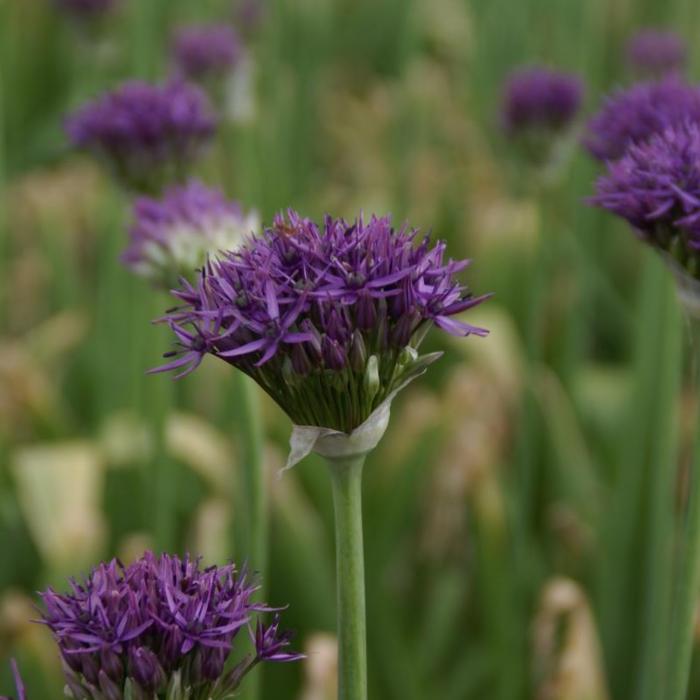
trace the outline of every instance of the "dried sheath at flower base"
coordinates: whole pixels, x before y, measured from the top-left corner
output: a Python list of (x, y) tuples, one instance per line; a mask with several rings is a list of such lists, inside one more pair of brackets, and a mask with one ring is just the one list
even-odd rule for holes
[[(72, 580), (70, 593), (60, 594), (51, 589), (42, 594), (44, 609), (42, 621), (52, 631), (61, 654), (67, 688), (74, 698), (101, 700), (139, 699), (190, 700), (205, 697), (211, 700), (223, 700), (233, 697), (244, 676), (257, 664), (266, 661), (284, 662), (298, 660), (302, 656), (288, 651), (290, 635), (279, 629), (279, 618), (276, 613), (271, 624), (264, 624), (259, 616), (274, 610), (251, 600), (258, 586), (232, 565), (203, 568), (197, 559), (147, 553), (128, 567), (115, 560), (97, 566), (83, 582)], [(250, 652), (240, 657), (242, 637), (250, 637)], [(227, 660), (235, 653), (239, 659), (234, 666), (227, 666)]]
[(177, 347), (169, 363), (157, 371), (178, 370), (184, 375), (196, 368), (207, 353), (220, 358), (252, 377), (286, 412), (296, 426), (326, 430), (330, 434), (350, 435), (372, 417), (376, 425), (365, 430), (375, 434), (394, 394), (422, 371), (436, 356), (419, 356), (418, 347), (432, 324), (453, 335), (486, 334), (484, 330), (453, 317), (479, 304), (485, 297), (473, 297), (456, 277), (469, 263), (445, 259), (445, 243), (432, 246), (427, 238), (417, 242), (417, 231), (393, 228), (388, 218), (359, 219), (352, 224), (328, 216), (321, 227), (291, 211), (286, 218), (279, 216), (263, 236), (251, 238), (238, 250), (208, 264), (195, 283), (184, 282), (174, 295), (184, 304), (164, 318), (177, 337)]
[(168, 185), (186, 180), (194, 163), (214, 134), (216, 122), (208, 97), (199, 87), (177, 80), (163, 85), (155, 85), (139, 81), (131, 81), (85, 105), (68, 117), (65, 127), (72, 144), (76, 147), (90, 152), (106, 164), (121, 184), (136, 192), (157, 193)]

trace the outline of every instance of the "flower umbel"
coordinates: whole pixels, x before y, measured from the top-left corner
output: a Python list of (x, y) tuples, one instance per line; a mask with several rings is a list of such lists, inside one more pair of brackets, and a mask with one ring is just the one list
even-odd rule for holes
[(700, 122), (700, 90), (684, 83), (676, 78), (668, 78), (660, 82), (640, 83), (626, 90), (619, 91), (608, 98), (602, 108), (588, 123), (584, 144), (592, 156), (602, 161), (615, 160), (623, 156), (631, 144), (639, 144), (670, 127), (687, 121)]
[(155, 85), (139, 81), (131, 81), (80, 108), (66, 120), (66, 130), (73, 145), (91, 152), (106, 162), (120, 182), (136, 192), (158, 192), (169, 183), (185, 181), (194, 161), (215, 132), (215, 118), (206, 94), (199, 88), (182, 81), (173, 81), (163, 85)]
[(427, 237), (416, 244), (417, 232), (406, 228), (394, 229), (389, 218), (357, 219), (353, 224), (327, 216), (322, 227), (290, 210), (286, 219), (280, 215), (261, 237), (252, 237), (241, 248), (207, 264), (196, 283), (185, 282), (174, 294), (184, 305), (165, 316), (177, 338), (178, 349), (167, 355), (175, 358), (155, 372), (180, 369), (180, 376), (195, 369), (207, 353), (221, 358), (252, 377), (299, 426), (319, 426), (349, 433), (362, 424), (383, 401), (425, 367), (435, 356), (419, 357), (418, 345), (432, 324), (453, 335), (486, 335), (486, 331), (453, 317), (478, 304), (486, 297), (473, 297), (456, 278), (469, 262), (445, 260), (446, 245), (441, 241), (431, 248)]
[(631, 147), (620, 160), (608, 163), (608, 172), (597, 181), (597, 194), (590, 200), (594, 205), (608, 210), (627, 220), (645, 241), (668, 253), (694, 277), (700, 277), (700, 124), (685, 123), (668, 129), (640, 145)]
[(204, 266), (208, 258), (221, 252), (235, 250), (243, 241), (246, 236), (258, 230), (260, 224), (256, 213), (244, 214), (238, 203), (228, 200), (219, 190), (211, 189), (195, 180), (183, 186), (174, 186), (166, 190), (161, 198), (141, 197), (136, 200), (133, 210), (134, 221), (130, 231), (130, 242), (122, 257), (122, 261), (136, 273), (150, 279), (158, 286), (166, 289), (176, 285), (180, 277), (191, 278), (196, 270)]
[[(258, 587), (232, 566), (202, 568), (199, 560), (147, 553), (139, 560), (127, 567), (116, 560), (100, 565), (82, 582), (72, 581), (70, 593), (60, 594), (50, 589), (41, 595), (45, 609), (42, 621), (50, 628), (60, 649), (67, 686), (74, 698), (92, 698), (99, 700), (128, 697), (193, 700), (205, 697), (212, 700), (231, 698), (246, 673), (260, 661), (294, 661), (302, 656), (286, 651), (290, 637), (279, 632), (277, 616), (269, 627), (254, 621), (255, 615), (271, 610), (251, 600)], [(252, 651), (230, 669), (225, 669), (226, 662), (234, 650), (239, 632), (247, 627), (256, 640)], [(278, 653), (270, 654), (264, 644), (256, 642), (259, 628), (268, 646), (278, 648)]]
[(578, 114), (583, 96), (583, 86), (579, 78), (573, 75), (536, 67), (518, 70), (509, 77), (504, 90), (502, 106), (502, 121), (507, 132), (514, 135), (525, 130), (559, 131), (569, 126)]
[(645, 29), (634, 35), (627, 44), (627, 58), (629, 63), (639, 74), (649, 77), (662, 77), (683, 68), (687, 58), (687, 48), (685, 42), (674, 32), (651, 29)]
[(235, 31), (229, 26), (219, 24), (190, 26), (180, 29), (174, 38), (172, 49), (173, 58), (178, 71), (184, 76), (193, 80), (203, 80), (222, 77), (232, 70), (243, 54), (243, 47)]

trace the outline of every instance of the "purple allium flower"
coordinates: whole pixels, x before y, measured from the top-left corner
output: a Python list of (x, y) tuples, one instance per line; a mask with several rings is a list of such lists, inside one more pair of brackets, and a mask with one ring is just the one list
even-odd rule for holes
[(76, 147), (90, 151), (107, 162), (121, 182), (133, 190), (151, 192), (158, 191), (168, 183), (184, 181), (192, 164), (215, 131), (215, 118), (207, 96), (200, 88), (182, 81), (172, 81), (164, 85), (154, 85), (139, 81), (131, 81), (85, 105), (70, 116), (66, 122), (66, 130), (71, 141)]
[(237, 25), (241, 27), (245, 33), (249, 35), (255, 33), (262, 23), (266, 12), (266, 9), (264, 0), (235, 0), (234, 5), (234, 17)]
[(628, 221), (645, 241), (670, 254), (695, 277), (700, 273), (700, 126), (696, 123), (684, 123), (652, 136), (648, 142), (631, 146), (622, 158), (608, 163), (608, 172), (597, 181), (597, 194), (590, 200), (593, 204), (612, 212)]
[(250, 238), (241, 248), (207, 264), (196, 283), (186, 282), (173, 294), (185, 304), (165, 317), (176, 336), (178, 349), (165, 355), (176, 358), (156, 371), (181, 370), (180, 377), (196, 368), (207, 353), (225, 360), (253, 378), (299, 426), (318, 426), (350, 432), (365, 421), (374, 409), (403, 384), (408, 376), (425, 363), (416, 350), (431, 324), (455, 336), (483, 335), (487, 332), (453, 317), (481, 302), (485, 297), (473, 297), (456, 277), (470, 262), (445, 260), (446, 245), (441, 241), (431, 248), (428, 237), (417, 243), (417, 231), (393, 228), (389, 218), (357, 219), (353, 224), (327, 216), (322, 227), (290, 210), (287, 219), (280, 215), (262, 236)]
[(537, 67), (518, 70), (508, 77), (502, 99), (502, 121), (507, 133), (516, 136), (520, 133), (532, 130), (540, 132), (556, 132), (564, 129), (570, 125), (578, 114), (583, 98), (583, 86), (579, 78), (573, 75)]
[(134, 222), (130, 230), (130, 243), (121, 260), (135, 272), (150, 279), (160, 287), (169, 288), (177, 284), (180, 277), (186, 277), (205, 264), (209, 256), (224, 251), (234, 250), (241, 244), (246, 236), (258, 230), (260, 224), (256, 213), (244, 215), (241, 208), (236, 202), (230, 201), (218, 190), (208, 188), (199, 182), (193, 181), (183, 186), (174, 186), (166, 190), (161, 198), (140, 197), (136, 200), (133, 208)]
[(631, 144), (640, 144), (669, 127), (688, 121), (700, 122), (700, 89), (686, 84), (676, 78), (668, 78), (659, 82), (640, 83), (628, 89), (616, 92), (608, 98), (600, 111), (590, 120), (584, 140), (584, 144), (592, 155), (599, 160), (615, 160), (622, 157)]
[[(27, 696), (22, 678), (20, 674), (18, 666), (15, 660), (13, 658), (10, 663), (14, 679), (17, 696), (17, 700), (27, 700)], [(280, 643), (285, 643), (284, 634), (278, 636)], [(9, 698), (6, 696), (0, 696), (0, 700), (13, 700), (13, 698)], [(275, 620), (269, 630), (276, 626), (278, 620)], [(268, 656), (269, 660), (274, 660), (274, 659)]]
[[(51, 630), (61, 653), (67, 685), (74, 698), (112, 699), (124, 697), (128, 686), (133, 697), (168, 698), (172, 696), (185, 699), (204, 697), (219, 700), (231, 697), (244, 675), (256, 664), (263, 661), (293, 661), (303, 657), (281, 650), (288, 645), (288, 633), (279, 631), (278, 616), (269, 627), (255, 620), (258, 614), (270, 611), (266, 606), (252, 602), (252, 596), (258, 587), (232, 566), (202, 568), (199, 560), (147, 553), (128, 567), (116, 560), (98, 565), (83, 582), (72, 580), (70, 593), (60, 594), (50, 589), (41, 595), (44, 605), (43, 621)], [(224, 666), (237, 644), (238, 632), (247, 627), (255, 640), (254, 649), (228, 671)], [(267, 640), (266, 644), (258, 643), (256, 634)]]
[(647, 29), (639, 32), (630, 39), (627, 45), (627, 58), (629, 63), (638, 73), (651, 77), (660, 77), (682, 69), (686, 63), (687, 55), (687, 48), (683, 39), (673, 32)]
[(230, 27), (218, 24), (183, 27), (176, 35), (173, 42), (172, 53), (175, 64), (178, 70), (183, 76), (195, 80), (205, 80), (211, 78), (218, 78), (229, 73), (242, 56), (243, 50), (240, 40), (235, 31)]
[(97, 19), (113, 9), (118, 0), (54, 0), (57, 7), (61, 10), (81, 20), (90, 20)]

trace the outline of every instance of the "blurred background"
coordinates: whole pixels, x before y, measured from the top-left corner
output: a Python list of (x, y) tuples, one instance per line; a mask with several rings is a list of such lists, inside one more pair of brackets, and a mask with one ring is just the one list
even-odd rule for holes
[[(448, 349), (444, 359), (396, 400), (390, 431), (367, 465), (364, 487), (371, 697), (377, 699), (601, 700), (635, 698), (635, 680), (644, 666), (645, 525), (650, 516), (653, 458), (647, 444), (660, 420), (655, 369), (668, 325), (678, 322), (667, 274), (616, 220), (584, 205), (598, 168), (577, 145), (555, 179), (542, 186), (501, 135), (498, 112), (503, 80), (518, 65), (541, 64), (576, 73), (586, 82), (586, 112), (596, 110), (603, 93), (631, 81), (623, 45), (636, 30), (647, 26), (674, 29), (691, 42), (690, 76), (700, 58), (693, 40), (700, 35), (700, 5), (694, 0), (411, 0), (122, 0), (104, 21), (88, 27), (75, 23), (50, 0), (0, 0), (0, 689), (10, 691), (9, 658), (18, 658), (33, 700), (60, 697), (60, 668), (49, 633), (33, 623), (35, 593), (116, 554), (129, 561), (154, 543), (155, 459), (168, 459), (168, 486), (177, 497), (175, 551), (199, 552), (209, 562), (246, 559), (236, 433), (237, 403), (229, 366), (212, 361), (182, 382), (144, 375), (170, 346), (168, 332), (149, 323), (173, 303), (119, 264), (130, 216), (128, 200), (90, 159), (71, 152), (61, 128), (66, 112), (130, 76), (162, 80), (169, 72), (168, 43), (175, 28), (189, 22), (231, 22), (245, 38), (248, 61), (235, 84), (219, 138), (198, 173), (268, 221), (288, 205), (309, 216), (385, 213), (448, 240), (452, 256), (474, 258), (466, 279), (474, 291), (496, 293), (469, 318), (492, 329), (488, 340), (428, 338), (429, 349)], [(309, 661), (265, 669), (265, 699), (329, 700), (334, 697), (334, 562), (329, 485), (322, 463), (313, 456), (280, 479), (290, 422), (272, 402), (264, 401), (271, 528), (267, 599), (290, 607), (285, 615)], [(677, 408), (685, 421), (680, 444), (690, 442), (693, 402), (681, 393)], [(149, 417), (165, 408), (165, 445), (159, 445)], [(700, 699), (700, 677), (690, 695)]]

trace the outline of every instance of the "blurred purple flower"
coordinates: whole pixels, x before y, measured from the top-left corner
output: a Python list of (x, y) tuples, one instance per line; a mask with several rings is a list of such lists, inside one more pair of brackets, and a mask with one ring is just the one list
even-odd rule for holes
[(260, 28), (266, 12), (266, 4), (264, 0), (235, 0), (233, 14), (238, 27), (239, 25), (247, 36), (253, 34)]
[(256, 213), (244, 215), (240, 206), (236, 202), (230, 201), (218, 190), (211, 189), (196, 181), (192, 181), (183, 186), (174, 186), (166, 190), (161, 198), (140, 197), (136, 200), (133, 208), (134, 222), (130, 230), (130, 242), (122, 257), (122, 261), (136, 273), (148, 278), (161, 288), (169, 288), (177, 283), (180, 277), (192, 275), (195, 270), (202, 267), (210, 256), (214, 256), (220, 252), (233, 250), (242, 244), (245, 237), (258, 230), (260, 224)]
[(682, 69), (685, 65), (687, 57), (687, 48), (683, 39), (674, 32), (651, 29), (647, 29), (639, 32), (630, 39), (627, 45), (627, 58), (629, 63), (639, 74), (650, 77), (661, 77)]
[(117, 0), (54, 0), (57, 7), (61, 10), (79, 19), (83, 19), (90, 20), (95, 19), (109, 12), (117, 4)]
[(668, 78), (660, 82), (641, 83), (615, 93), (607, 99), (600, 111), (589, 121), (584, 139), (584, 144), (590, 153), (599, 160), (615, 160), (624, 155), (630, 145), (643, 143), (655, 134), (661, 133), (669, 127), (688, 121), (700, 122), (700, 89), (688, 85), (676, 78)]
[(178, 31), (173, 41), (172, 54), (176, 67), (181, 74), (187, 78), (195, 80), (203, 80), (222, 77), (231, 71), (243, 55), (243, 48), (237, 34), (231, 27), (217, 24), (184, 27)]
[[(216, 700), (229, 697), (248, 670), (261, 661), (295, 661), (300, 655), (290, 654), (282, 658), (258, 646), (229, 671), (224, 669), (240, 629), (247, 628), (255, 635), (254, 617), (271, 609), (252, 601), (257, 586), (247, 580), (245, 573), (238, 573), (232, 565), (202, 568), (199, 560), (147, 553), (128, 567), (115, 560), (100, 565), (82, 582), (72, 581), (70, 593), (58, 594), (51, 588), (41, 595), (44, 605), (43, 622), (50, 628), (61, 652), (67, 684), (74, 697), (121, 697), (127, 682), (150, 697), (175, 684), (184, 688), (197, 687), (202, 696)], [(276, 615), (269, 631), (268, 646), (282, 648), (287, 644), (288, 633), (278, 631)]]
[[(17, 700), (27, 700), (27, 696), (22, 678), (20, 674), (18, 666), (15, 660), (13, 658), (10, 663), (14, 679), (17, 696)], [(0, 700), (13, 700), (13, 698), (9, 698), (6, 696), (0, 696)], [(280, 638), (283, 642), (285, 636), (281, 634)], [(271, 657), (270, 660), (274, 660)]]
[(131, 81), (80, 108), (66, 120), (65, 130), (74, 146), (90, 151), (107, 163), (121, 182), (134, 191), (158, 192), (168, 183), (185, 181), (193, 163), (215, 131), (215, 118), (207, 97), (201, 89), (182, 81), (172, 81), (164, 85), (155, 85), (138, 81)]
[(631, 146), (622, 158), (608, 163), (608, 172), (597, 180), (596, 195), (589, 200), (595, 205), (626, 219), (645, 241), (670, 254), (694, 275), (698, 275), (700, 256), (700, 126), (696, 123), (683, 123), (653, 136), (645, 143)]
[(415, 246), (417, 231), (393, 228), (389, 218), (357, 219), (353, 224), (327, 216), (322, 227), (290, 210), (286, 219), (280, 215), (262, 236), (249, 239), (240, 249), (208, 264), (195, 284), (185, 283), (173, 294), (185, 304), (165, 317), (177, 339), (178, 349), (165, 355), (174, 359), (154, 372), (179, 369), (183, 376), (196, 368), (207, 353), (225, 360), (256, 380), (298, 425), (322, 426), (349, 432), (363, 422), (421, 361), (416, 351), (426, 331), (432, 324), (455, 336), (485, 335), (487, 331), (454, 318), (457, 314), (479, 304), (485, 297), (473, 297), (456, 277), (470, 262), (445, 260), (446, 245), (441, 241), (431, 248), (427, 237)]
[(506, 82), (502, 98), (502, 123), (507, 133), (515, 136), (522, 132), (531, 130), (556, 132), (566, 128), (573, 122), (581, 107), (584, 89), (581, 80), (576, 76), (543, 68), (534, 67), (519, 70), (510, 75)]

